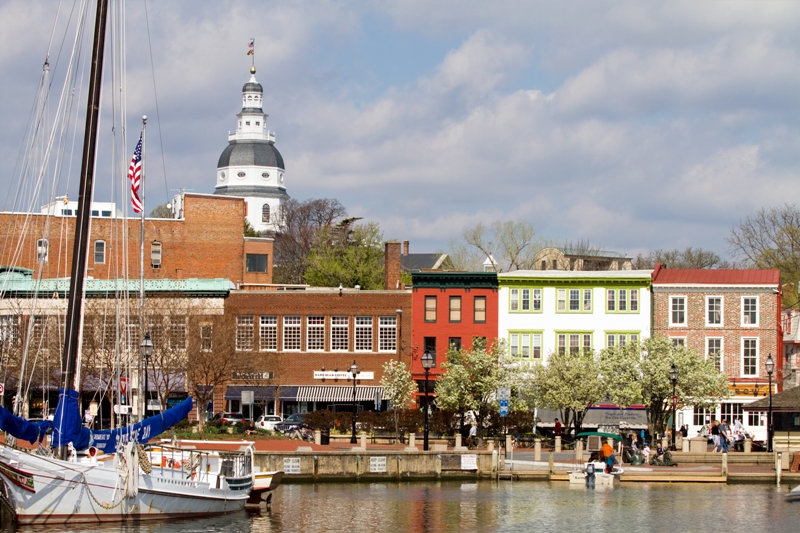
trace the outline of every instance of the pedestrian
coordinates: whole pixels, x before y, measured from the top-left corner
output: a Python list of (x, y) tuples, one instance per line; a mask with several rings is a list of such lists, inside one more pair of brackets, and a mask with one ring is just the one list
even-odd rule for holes
[(716, 453), (720, 448), (719, 421), (715, 420), (711, 424), (711, 433), (714, 446), (714, 453)]
[(600, 450), (600, 460), (604, 460), (610, 456), (614, 453), (614, 448), (609, 444), (608, 439), (602, 446)]
[(558, 418), (555, 418), (554, 425), (554, 436), (561, 436), (562, 430), (562, 426)]
[(688, 437), (688, 426), (685, 424), (681, 427), (680, 432), (684, 439)]
[(642, 453), (642, 454), (644, 458), (644, 464), (648, 464), (649, 460), (650, 450), (649, 443), (645, 441)]
[(730, 433), (730, 429), (727, 423), (726, 419), (723, 419), (719, 426), (719, 432), (720, 450), (723, 453), (729, 453), (728, 440)]
[(474, 422), (473, 422), (469, 430), (469, 435), (467, 441), (468, 447), (470, 448), (476, 445), (477, 427), (476, 423)]
[(742, 423), (742, 419), (740, 417), (739, 419), (735, 419), (734, 427), (734, 431), (742, 432), (744, 431), (744, 427)]

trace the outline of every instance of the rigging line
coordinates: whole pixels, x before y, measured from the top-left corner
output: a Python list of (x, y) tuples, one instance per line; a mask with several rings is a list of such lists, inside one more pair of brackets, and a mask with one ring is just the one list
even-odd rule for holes
[(159, 108), (155, 74), (153, 59), (151, 39), (149, 20), (147, 5), (147, 0), (143, 0), (145, 9), (145, 13), (150, 61), (155, 101), (157, 123), (158, 125), (160, 149), (161, 153), (162, 165), (164, 176), (164, 181), (166, 196), (166, 202), (170, 201), (169, 195), (168, 178), (166, 170), (163, 143), (163, 137), (161, 129), (160, 112)]

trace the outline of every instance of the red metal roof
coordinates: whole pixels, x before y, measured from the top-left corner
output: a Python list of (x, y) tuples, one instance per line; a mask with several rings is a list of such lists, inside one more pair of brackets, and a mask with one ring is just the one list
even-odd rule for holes
[(709, 285), (773, 285), (778, 286), (780, 282), (780, 271), (776, 269), (764, 270), (749, 269), (737, 270), (682, 269), (665, 269), (657, 265), (653, 275), (653, 284), (686, 284)]

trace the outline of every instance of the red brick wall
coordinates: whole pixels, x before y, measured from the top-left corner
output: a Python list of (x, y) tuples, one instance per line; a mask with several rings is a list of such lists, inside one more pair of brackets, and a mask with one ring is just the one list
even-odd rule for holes
[[(654, 316), (653, 333), (669, 337), (685, 337), (687, 346), (706, 356), (706, 337), (723, 337), (723, 369), (730, 379), (738, 383), (767, 382), (768, 378), (764, 364), (770, 352), (777, 365), (780, 358), (782, 339), (779, 320), (780, 308), (780, 296), (772, 292), (749, 292), (745, 289), (740, 292), (719, 292), (709, 288), (708, 292), (689, 292), (677, 288), (672, 292), (664, 292), (658, 291), (654, 293)], [(742, 354), (741, 338), (756, 336), (759, 340), (759, 376), (755, 378), (741, 376)], [(741, 325), (741, 304), (743, 296), (757, 296), (759, 300), (759, 325), (755, 327), (746, 327)], [(706, 296), (723, 297), (723, 325), (719, 327), (706, 326)], [(686, 327), (670, 326), (670, 296), (686, 296)], [(777, 381), (777, 376), (773, 373), (773, 381)]]
[(400, 285), (401, 269), (401, 244), (398, 242), (387, 242), (385, 245), (385, 259), (384, 263), (385, 271), (385, 290), (394, 290), (401, 289)]
[[(244, 281), (244, 239), (243, 235), (244, 199), (236, 198), (185, 194), (184, 220), (145, 219), (145, 277), (149, 279), (226, 278), (236, 283)], [(36, 242), (45, 234), (49, 242), (48, 262), (44, 265), (43, 278), (68, 277), (70, 273), (75, 217), (52, 217), (2, 213), (0, 217), (0, 264), (18, 266), (36, 270)], [(126, 223), (106, 218), (93, 218), (92, 222), (87, 275), (100, 279), (123, 277), (126, 261), (128, 277), (135, 278), (139, 276), (139, 253), (140, 219), (130, 219)], [(152, 241), (162, 242), (162, 265), (159, 269), (150, 267), (150, 250)], [(106, 240), (106, 261), (102, 265), (94, 262), (93, 247), (96, 240)], [(267, 241), (262, 247), (272, 257), (272, 243)], [(259, 278), (259, 282), (271, 283), (271, 267), (267, 276)], [(24, 232), (25, 237), (18, 252), (14, 252)], [(23, 230), (27, 217), (28, 229)], [(122, 253), (127, 245), (127, 254)]]

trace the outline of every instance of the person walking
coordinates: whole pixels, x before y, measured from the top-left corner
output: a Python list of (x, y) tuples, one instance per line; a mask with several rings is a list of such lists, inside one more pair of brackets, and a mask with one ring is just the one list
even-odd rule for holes
[(560, 436), (562, 432), (562, 426), (558, 418), (555, 418), (554, 425), (554, 436)]
[(711, 433), (714, 446), (714, 453), (718, 452), (720, 447), (719, 423), (719, 421), (715, 420), (711, 423)]
[(730, 429), (727, 423), (726, 419), (723, 419), (719, 426), (719, 430), (720, 450), (724, 453), (729, 453), (728, 440), (730, 433)]

